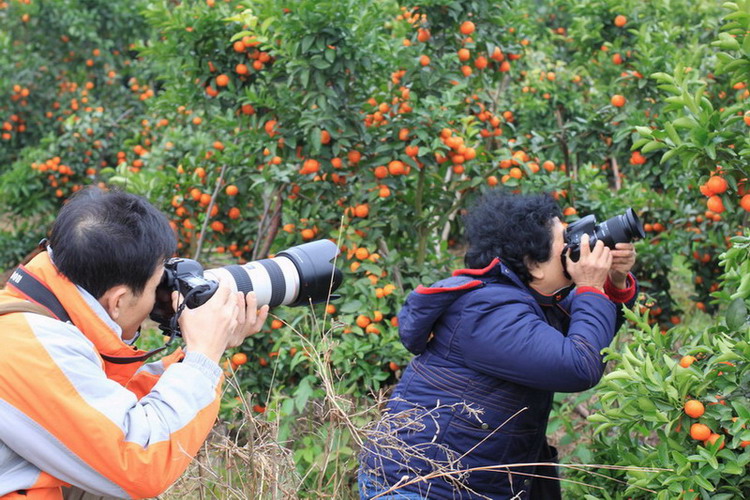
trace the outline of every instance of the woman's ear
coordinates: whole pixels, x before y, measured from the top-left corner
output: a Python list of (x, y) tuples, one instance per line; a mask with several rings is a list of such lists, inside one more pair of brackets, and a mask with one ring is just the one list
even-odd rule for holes
[(113, 320), (117, 320), (122, 313), (129, 290), (126, 285), (117, 285), (107, 290), (98, 300), (98, 301), (104, 308), (108, 314)]
[(544, 278), (544, 273), (541, 265), (526, 255), (523, 259), (524, 264), (526, 267), (529, 273), (535, 281), (540, 280)]

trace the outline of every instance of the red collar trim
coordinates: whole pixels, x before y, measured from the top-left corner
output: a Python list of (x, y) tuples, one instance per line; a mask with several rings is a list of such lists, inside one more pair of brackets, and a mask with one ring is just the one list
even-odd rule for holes
[(496, 257), (492, 261), (488, 266), (482, 269), (474, 269), (470, 268), (462, 269), (455, 270), (452, 274), (452, 276), (466, 275), (479, 276), (483, 275), (490, 271), (495, 266), (500, 263), (500, 259)]

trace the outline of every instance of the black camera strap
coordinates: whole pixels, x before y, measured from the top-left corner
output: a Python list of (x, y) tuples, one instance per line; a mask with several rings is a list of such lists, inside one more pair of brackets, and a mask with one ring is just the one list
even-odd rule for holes
[[(6, 285), (12, 287), (32, 303), (43, 307), (54, 318), (64, 322), (72, 323), (69, 315), (63, 306), (51, 290), (22, 266), (18, 266), (9, 279)], [(164, 350), (171, 343), (171, 339), (165, 345), (137, 356), (126, 356), (122, 357), (110, 356), (99, 353), (105, 361), (115, 364), (127, 364), (145, 361), (154, 355)], [(4, 314), (15, 312), (31, 312), (44, 313), (44, 310), (32, 311), (20, 304), (15, 310), (11, 304), (0, 312)]]

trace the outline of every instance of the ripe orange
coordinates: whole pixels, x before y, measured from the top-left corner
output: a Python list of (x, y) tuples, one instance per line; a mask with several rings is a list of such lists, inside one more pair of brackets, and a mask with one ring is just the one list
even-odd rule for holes
[(224, 87), (228, 85), (230, 80), (228, 75), (224, 74), (221, 74), (216, 77), (216, 82), (217, 86)]
[(460, 28), (460, 32), (465, 35), (469, 35), (473, 33), (475, 30), (475, 26), (473, 22), (469, 21), (466, 21), (461, 24)]
[(705, 408), (703, 404), (699, 401), (695, 400), (688, 400), (684, 406), (684, 410), (687, 415), (693, 418), (698, 418), (702, 416), (705, 412)]
[(459, 59), (459, 61), (464, 62), (469, 60), (470, 58), (470, 52), (467, 48), (463, 48), (458, 50), (457, 54)]
[(368, 216), (369, 214), (369, 205), (365, 203), (366, 204), (362, 204), (355, 206), (354, 211), (354, 215), (357, 217), (364, 218)]
[(521, 178), (523, 173), (521, 169), (517, 167), (513, 167), (512, 169), (511, 167), (509, 174), (512, 178), (519, 179)]
[(237, 186), (233, 185), (228, 185), (225, 190), (226, 194), (229, 196), (236, 196), (239, 192), (239, 190)]
[(247, 65), (243, 64), (239, 63), (241, 64), (237, 64), (235, 68), (235, 72), (240, 75), (246, 75), (249, 73), (249, 69)]
[(361, 328), (366, 328), (371, 322), (370, 318), (364, 315), (359, 315), (356, 319), (356, 324)]
[(382, 165), (381, 166), (377, 166), (374, 170), (374, 174), (376, 178), (381, 179), (382, 179), (388, 176), (388, 168)]
[(431, 34), (429, 30), (424, 28), (420, 28), (418, 31), (417, 37), (418, 41), (423, 43), (428, 41), (431, 37)]
[(389, 365), (389, 369), (394, 372), (395, 372), (400, 369), (399, 365), (394, 362), (390, 362)]
[(316, 236), (315, 235), (314, 231), (311, 229), (304, 229), (301, 231), (301, 235), (303, 239), (303, 240), (307, 241), (312, 239)]
[(239, 366), (244, 364), (247, 363), (248, 358), (246, 354), (244, 353), (235, 353), (231, 358), (231, 362), (234, 364)]
[(573, 207), (566, 207), (563, 211), (563, 215), (565, 216), (569, 216), (577, 214), (577, 210)]
[(542, 166), (546, 171), (550, 172), (554, 171), (555, 167), (555, 163), (549, 160), (548, 160), (544, 162), (543, 162)]
[(712, 175), (708, 180), (705, 185), (709, 191), (713, 194), (721, 194), (725, 192), (728, 188), (728, 184), (726, 180), (722, 177), (717, 175)]
[(367, 249), (363, 247), (359, 247), (355, 252), (355, 257), (360, 260), (364, 260), (368, 258), (370, 254), (368, 250)]
[(430, 64), (430, 60), (429, 56), (425, 55), (421, 55), (419, 59), (420, 64), (423, 66), (427, 66)]
[(617, 15), (614, 19), (614, 25), (617, 27), (623, 27), (627, 23), (627, 19), (625, 16), (621, 15)]
[(234, 220), (238, 219), (241, 215), (240, 209), (236, 207), (232, 207), (228, 212), (228, 215), (230, 219)]
[(274, 329), (279, 329), (283, 327), (283, 323), (281, 320), (277, 319), (273, 319), (271, 323), (271, 328)]
[[(718, 440), (723, 437), (721, 434), (715, 433), (711, 433), (707, 440), (706, 439), (704, 444), (708, 445), (709, 444), (713, 444)], [(723, 440), (719, 446), (719, 450), (723, 449), (725, 445), (725, 440)]]
[(750, 194), (746, 194), (741, 198), (740, 202), (740, 206), (746, 211), (750, 212)]
[(707, 209), (718, 214), (724, 212), (725, 208), (723, 204), (723, 201), (721, 197), (717, 195), (712, 195), (707, 201)]
[(694, 440), (704, 441), (708, 439), (712, 434), (710, 428), (704, 424), (699, 423), (695, 423), (691, 425), (690, 431), (690, 435)]
[(616, 107), (620, 107), (624, 106), (626, 102), (626, 98), (621, 95), (617, 94), (611, 97), (611, 104)]

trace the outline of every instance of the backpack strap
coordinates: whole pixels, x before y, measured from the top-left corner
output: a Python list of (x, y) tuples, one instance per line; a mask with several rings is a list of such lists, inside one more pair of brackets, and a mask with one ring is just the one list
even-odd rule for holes
[(52, 318), (56, 319), (54, 315), (49, 310), (42, 306), (28, 301), (18, 301), (20, 302), (9, 303), (0, 305), (0, 315), (2, 315), (19, 312), (24, 312), (40, 314)]

